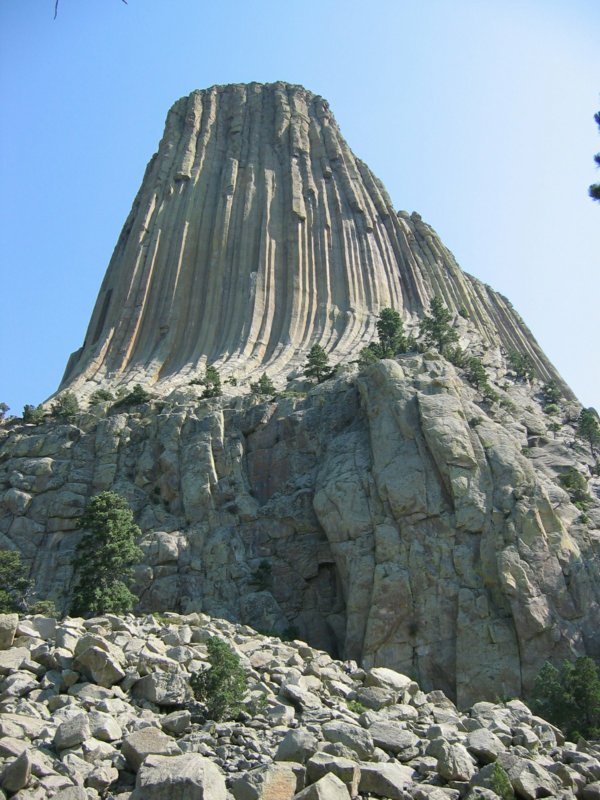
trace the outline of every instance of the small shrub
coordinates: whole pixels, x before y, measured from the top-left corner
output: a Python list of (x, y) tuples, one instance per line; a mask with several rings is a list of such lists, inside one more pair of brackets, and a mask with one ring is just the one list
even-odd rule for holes
[(41, 615), (47, 617), (58, 618), (59, 616), (55, 603), (50, 600), (38, 600), (31, 604), (28, 609), (28, 613), (32, 614)]
[(207, 717), (216, 721), (235, 718), (243, 708), (243, 699), (247, 689), (247, 680), (239, 658), (225, 642), (217, 637), (210, 637), (207, 643), (208, 659), (211, 666), (205, 671), (193, 673), (190, 680), (190, 686), (196, 699), (205, 704)]
[(252, 577), (251, 581), (252, 585), (260, 591), (262, 591), (270, 589), (272, 584), (272, 568), (271, 563), (263, 559), (259, 564)]
[(555, 439), (556, 437), (556, 433), (561, 430), (561, 424), (557, 422), (552, 422), (548, 427), (549, 430), (553, 433), (554, 437)]
[(580, 413), (577, 422), (577, 428), (576, 432), (579, 437), (584, 439), (589, 443), (592, 456), (595, 458), (595, 448), (600, 446), (600, 420), (596, 411), (594, 408), (584, 408)]
[(219, 372), (213, 365), (207, 366), (204, 377), (198, 381), (205, 386), (205, 388), (202, 394), (202, 398), (207, 399), (222, 396), (222, 391), (221, 380)]
[(588, 492), (588, 485), (584, 476), (574, 467), (571, 467), (559, 476), (560, 483), (567, 491), (572, 501), (579, 507), (583, 507), (592, 500)]
[(43, 422), (45, 413), (41, 404), (37, 406), (26, 404), (23, 410), (22, 418), (24, 423), (37, 425)]
[(76, 416), (79, 411), (79, 404), (75, 395), (71, 392), (67, 391), (58, 397), (51, 407), (51, 412), (52, 416), (58, 419), (71, 420)]
[(10, 407), (4, 402), (0, 402), (0, 420), (2, 420), (5, 418), (6, 414), (10, 409)]
[(469, 360), (465, 351), (460, 346), (456, 345), (456, 346), (447, 348), (444, 354), (448, 361), (458, 368), (465, 368), (467, 365)]
[(358, 715), (363, 713), (368, 710), (366, 706), (357, 700), (347, 700), (347, 706), (349, 710)]
[(502, 766), (495, 761), (492, 773), (490, 777), (490, 789), (503, 800), (513, 800), (514, 796), (514, 792), (507, 773), (502, 767)]
[(557, 404), (553, 403), (548, 403), (550, 404), (545, 405), (543, 409), (544, 413), (548, 415), (554, 415), (559, 413), (560, 412), (560, 408)]
[(257, 382), (252, 382), (250, 386), (252, 394), (269, 396), (273, 397), (276, 393), (275, 387), (272, 381), (266, 373), (264, 373)]
[(461, 306), (459, 310), (458, 309), (458, 313), (462, 318), (467, 319), (469, 318), (469, 314), (465, 306)]
[(535, 365), (530, 355), (526, 353), (522, 353), (515, 350), (511, 350), (508, 355), (508, 363), (510, 367), (516, 374), (520, 378), (527, 381), (531, 381), (535, 376)]
[(128, 408), (149, 402), (153, 397), (139, 383), (134, 385), (133, 390), (123, 396), (115, 402), (113, 408), (117, 409), (120, 408)]
[(562, 393), (557, 382), (552, 379), (543, 385), (541, 390), (543, 405), (545, 406), (554, 404), (555, 405), (559, 404), (562, 398)]
[(112, 402), (114, 398), (113, 394), (109, 391), (105, 389), (98, 389), (91, 394), (89, 402), (91, 406), (96, 405), (102, 402)]

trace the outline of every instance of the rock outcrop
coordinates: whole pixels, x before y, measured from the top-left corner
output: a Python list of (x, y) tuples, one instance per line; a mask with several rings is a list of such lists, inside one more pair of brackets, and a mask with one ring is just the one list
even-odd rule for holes
[[(12, 648), (0, 651), (0, 787), (17, 800), (99, 800), (100, 796), (117, 800), (227, 800), (348, 800), (359, 795), (402, 800), (449, 800), (506, 797), (511, 788), (521, 800), (549, 797), (596, 799), (600, 785), (600, 748), (595, 744), (567, 742), (555, 727), (535, 715), (519, 700), (496, 704), (479, 702), (462, 712), (440, 691), (424, 693), (416, 682), (392, 670), (349, 668), (301, 641), (285, 642), (200, 614), (157, 617), (107, 616), (88, 620), (29, 617), (14, 623), (16, 635)], [(136, 690), (149, 674), (189, 686), (191, 674), (208, 668), (206, 643), (211, 635), (224, 640), (239, 656), (248, 680), (246, 711), (235, 721), (207, 721), (204, 705), (191, 699), (175, 709)], [(77, 655), (93, 637), (125, 672), (123, 679), (109, 687), (94, 680)], [(158, 668), (151, 655), (163, 658)]]
[[(557, 432), (541, 409), (533, 388), (497, 370), (499, 402), (487, 403), (449, 362), (435, 352), (405, 355), (326, 382), (306, 393), (270, 401), (254, 396), (197, 400), (193, 388), (122, 413), (108, 403), (94, 407), (71, 425), (49, 421), (38, 427), (5, 424), (1, 476), (0, 542), (25, 554), (40, 597), (53, 597), (65, 610), (73, 583), (73, 561), (79, 515), (90, 495), (111, 488), (129, 499), (141, 527), (144, 558), (136, 577), (141, 609), (197, 611), (241, 621), (264, 631), (295, 631), (312, 645), (371, 666), (390, 666), (419, 680), (426, 689), (441, 688), (463, 707), (477, 699), (526, 694), (543, 661), (600, 652), (598, 545), (600, 481), (592, 477), (586, 514), (573, 503), (559, 476), (574, 465), (587, 476), (594, 461), (567, 421)], [(560, 417), (566, 421), (577, 407), (566, 403)]]
[(294, 84), (255, 84), (216, 86), (181, 99), (170, 110), (158, 152), (151, 160), (105, 276), (82, 348), (72, 355), (61, 386), (73, 388), (83, 398), (98, 388), (141, 383), (165, 393), (202, 372), (208, 361), (239, 381), (266, 371), (278, 382), (299, 368), (312, 344), (321, 344), (336, 364), (352, 358), (374, 337), (376, 315), (383, 307), (394, 307), (414, 326), (436, 294), (441, 296), (452, 311), (467, 313), (476, 332), (486, 343), (530, 354), (541, 376), (560, 378), (506, 299), (464, 273), (430, 227), (417, 214), (397, 213), (379, 179), (348, 149), (325, 100)]

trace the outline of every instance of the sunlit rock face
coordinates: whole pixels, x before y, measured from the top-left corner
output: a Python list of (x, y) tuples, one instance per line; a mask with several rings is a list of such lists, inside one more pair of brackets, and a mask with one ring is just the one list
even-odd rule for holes
[(352, 359), (375, 336), (375, 317), (382, 307), (393, 306), (411, 327), (427, 309), (432, 296), (439, 293), (453, 312), (467, 312), (472, 330), (489, 345), (529, 352), (542, 375), (556, 375), (507, 300), (461, 271), (434, 231), (415, 214), (396, 213), (382, 184), (345, 143), (326, 101), (295, 84), (256, 84), (215, 86), (178, 100), (170, 110), (158, 151), (152, 158), (107, 270), (82, 348), (71, 356), (62, 385), (84, 397), (100, 386), (142, 383), (161, 393), (187, 382), (209, 363), (215, 363), (225, 377), (243, 378), (267, 371), (277, 382), (296, 372), (314, 343), (324, 346), (333, 364)]

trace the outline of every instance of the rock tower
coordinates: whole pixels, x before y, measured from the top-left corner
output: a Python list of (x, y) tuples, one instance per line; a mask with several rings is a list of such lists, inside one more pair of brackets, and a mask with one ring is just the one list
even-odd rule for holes
[(433, 294), (441, 295), (452, 312), (463, 310), (485, 342), (530, 354), (542, 375), (558, 377), (525, 326), (505, 299), (460, 270), (451, 254), (418, 215), (395, 211), (383, 185), (351, 151), (340, 132), (326, 101), (293, 84), (256, 84), (215, 86), (178, 100), (168, 113), (164, 135), (149, 165), (108, 267), (82, 348), (71, 356), (62, 385), (86, 394), (101, 386), (141, 383), (162, 392), (185, 383), (208, 363), (215, 363), (225, 377), (245, 378), (266, 371), (275, 379), (293, 374), (315, 342), (324, 347), (333, 363), (350, 360), (374, 337), (376, 313), (388, 305), (398, 310), (409, 325), (425, 313)]

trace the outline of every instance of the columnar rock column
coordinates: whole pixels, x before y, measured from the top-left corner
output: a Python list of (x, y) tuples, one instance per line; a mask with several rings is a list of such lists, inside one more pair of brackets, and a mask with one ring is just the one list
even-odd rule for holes
[(529, 333), (504, 300), (463, 273), (432, 230), (415, 215), (396, 213), (383, 186), (351, 151), (341, 135), (326, 101), (297, 85), (253, 83), (246, 85), (215, 86), (178, 100), (168, 114), (164, 136), (149, 165), (107, 271), (82, 348), (71, 356), (62, 384), (87, 394), (99, 385), (143, 383), (161, 391), (186, 382), (208, 363), (216, 363), (225, 375), (244, 377), (265, 371), (277, 379), (302, 364), (311, 345), (319, 342), (330, 354), (333, 363), (352, 358), (374, 337), (377, 312), (391, 305), (409, 322), (417, 322), (434, 294), (441, 294), (452, 309), (468, 308), (478, 332), (490, 342), (528, 351), (543, 374), (555, 374)]

